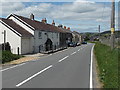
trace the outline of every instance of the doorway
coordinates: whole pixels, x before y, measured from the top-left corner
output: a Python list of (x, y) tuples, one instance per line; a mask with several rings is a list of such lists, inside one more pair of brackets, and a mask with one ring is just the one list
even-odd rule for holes
[(53, 45), (53, 41), (52, 43), (51, 39), (48, 38), (45, 44), (45, 47), (46, 51), (52, 50)]

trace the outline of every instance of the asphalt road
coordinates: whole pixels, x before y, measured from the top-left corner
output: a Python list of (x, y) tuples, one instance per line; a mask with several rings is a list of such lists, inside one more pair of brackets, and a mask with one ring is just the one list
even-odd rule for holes
[(54, 53), (37, 60), (30, 61), (16, 66), (13, 66), (5, 68), (3, 66), (2, 75), (2, 88), (89, 88), (90, 82), (90, 70), (91, 54), (91, 50), (93, 46), (93, 44), (89, 44), (88, 42), (88, 44), (80, 46), (73, 48), (69, 48), (65, 50)]

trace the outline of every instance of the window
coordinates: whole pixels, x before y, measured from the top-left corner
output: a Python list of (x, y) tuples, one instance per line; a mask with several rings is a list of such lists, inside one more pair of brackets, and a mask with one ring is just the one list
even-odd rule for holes
[(39, 32), (38, 35), (39, 39), (42, 39), (42, 32)]

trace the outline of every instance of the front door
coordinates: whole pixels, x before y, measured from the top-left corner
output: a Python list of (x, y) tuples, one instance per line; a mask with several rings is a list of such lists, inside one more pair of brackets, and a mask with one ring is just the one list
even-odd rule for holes
[(45, 47), (46, 51), (52, 50), (53, 45), (53, 41), (52, 43), (51, 39), (48, 38), (45, 44)]

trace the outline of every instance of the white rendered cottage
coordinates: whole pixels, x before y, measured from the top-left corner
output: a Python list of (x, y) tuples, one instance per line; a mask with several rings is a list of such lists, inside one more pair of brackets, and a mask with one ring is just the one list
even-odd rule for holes
[[(8, 43), (10, 44), (12, 53), (17, 54), (18, 54), (18, 47), (19, 49), (19, 53), (22, 54), (31, 53), (32, 51), (32, 41), (33, 35), (27, 31), (23, 28), (16, 24), (16, 23), (9, 19), (6, 19), (0, 18), (0, 44), (4, 43), (4, 34), (6, 34), (6, 35), (5, 39), (6, 37), (6, 42), (10, 42)], [(5, 31), (7, 33), (2, 33)]]
[[(4, 38), (2, 34), (3, 31), (6, 30), (6, 42), (9, 42), (11, 46), (11, 51), (15, 54), (17, 54), (18, 49), (17, 49), (19, 46), (20, 54), (35, 53), (37, 53), (43, 51), (47, 51), (60, 46), (60, 42), (65, 42), (65, 43), (61, 43), (66, 45), (66, 37), (67, 39), (66, 34), (68, 34), (68, 33), (55, 26), (55, 24), (53, 21), (52, 25), (48, 24), (46, 19), (42, 20), (42, 22), (41, 22), (34, 20), (34, 16), (35, 15), (31, 14), (30, 18), (27, 18), (13, 14), (12, 14), (6, 19), (1, 19), (0, 22), (1, 22), (0, 25), (1, 29), (0, 30), (0, 43), (3, 43)], [(14, 22), (14, 25), (10, 25), (13, 24)], [(65, 36), (64, 38), (62, 37)], [(19, 29), (20, 28), (22, 29)]]

